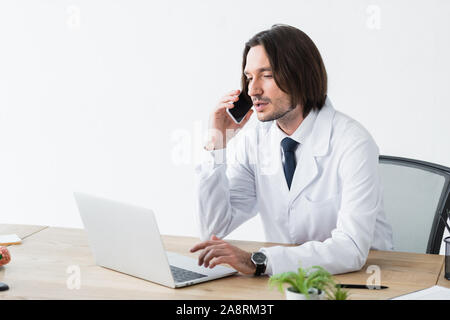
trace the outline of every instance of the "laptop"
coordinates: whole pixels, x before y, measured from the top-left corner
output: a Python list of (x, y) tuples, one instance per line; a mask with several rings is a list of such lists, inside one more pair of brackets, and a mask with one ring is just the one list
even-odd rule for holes
[(165, 251), (154, 214), (151, 210), (110, 200), (82, 193), (73, 193), (85, 228), (87, 232), (89, 242), (97, 265), (156, 283), (173, 288), (183, 287), (232, 275), (238, 272), (234, 269), (219, 265), (211, 269), (197, 265), (199, 260), (173, 252)]

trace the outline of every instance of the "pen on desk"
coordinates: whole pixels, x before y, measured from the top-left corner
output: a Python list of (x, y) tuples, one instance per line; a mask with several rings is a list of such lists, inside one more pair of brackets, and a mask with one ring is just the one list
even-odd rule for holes
[(354, 284), (337, 284), (336, 287), (354, 289), (369, 289), (375, 290), (386, 289), (389, 287), (385, 286), (370, 285)]

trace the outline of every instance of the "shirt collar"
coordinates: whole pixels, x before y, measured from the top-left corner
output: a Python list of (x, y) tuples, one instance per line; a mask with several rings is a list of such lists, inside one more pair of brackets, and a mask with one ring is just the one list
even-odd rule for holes
[(317, 117), (317, 110), (311, 110), (307, 116), (298, 127), (291, 136), (289, 136), (281, 130), (275, 120), (272, 124), (276, 134), (280, 143), (285, 137), (289, 137), (297, 142), (301, 144), (305, 143), (306, 139), (312, 131), (315, 121)]

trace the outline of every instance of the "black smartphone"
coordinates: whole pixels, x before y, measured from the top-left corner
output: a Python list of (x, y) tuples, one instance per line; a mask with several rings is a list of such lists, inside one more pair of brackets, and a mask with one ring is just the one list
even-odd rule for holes
[(242, 91), (239, 96), (237, 97), (239, 97), (238, 101), (234, 102), (234, 107), (226, 110), (231, 117), (235, 123), (239, 124), (244, 118), (253, 105), (251, 98), (246, 94)]

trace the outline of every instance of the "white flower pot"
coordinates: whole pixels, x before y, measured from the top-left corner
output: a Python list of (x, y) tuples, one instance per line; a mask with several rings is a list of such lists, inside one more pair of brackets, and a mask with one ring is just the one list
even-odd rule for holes
[(310, 289), (309, 298), (309, 299), (303, 294), (301, 293), (296, 292), (292, 290), (292, 287), (289, 287), (285, 289), (286, 299), (288, 300), (324, 300), (325, 296), (325, 295), (324, 291), (319, 294), (317, 289)]

